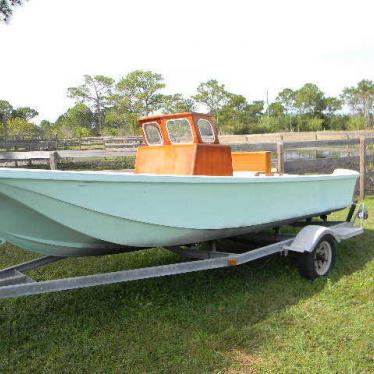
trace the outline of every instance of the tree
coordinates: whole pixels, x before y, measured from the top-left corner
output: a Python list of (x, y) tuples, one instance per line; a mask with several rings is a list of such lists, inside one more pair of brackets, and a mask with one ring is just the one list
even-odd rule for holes
[(81, 86), (68, 88), (68, 97), (72, 98), (78, 103), (82, 103), (87, 105), (91, 109), (94, 114), (95, 123), (98, 134), (101, 134), (102, 129), (105, 119), (105, 112), (111, 103), (112, 93), (114, 82), (112, 78), (101, 75), (97, 75), (93, 76), (89, 75), (84, 75), (84, 82)]
[(259, 120), (263, 114), (264, 105), (264, 101), (255, 101), (251, 103), (248, 103), (245, 97), (241, 95), (230, 93), (228, 93), (228, 101), (219, 112), (221, 121), (221, 131), (236, 134), (242, 134), (252, 132), (253, 127), (258, 124)]
[(342, 109), (342, 100), (339, 99), (334, 97), (326, 97), (324, 100), (324, 111), (323, 109), (324, 114), (328, 117), (332, 117), (335, 113), (336, 112)]
[(365, 128), (367, 125), (364, 117), (362, 116), (351, 116), (348, 121), (347, 124), (347, 128), (350, 130), (360, 130), (365, 129)]
[(4, 100), (0, 100), (0, 122), (2, 137), (3, 135), (6, 140), (8, 136), (8, 122), (12, 117), (13, 108), (11, 104), (8, 101)]
[(165, 96), (160, 92), (165, 86), (162, 75), (150, 71), (136, 70), (128, 74), (117, 82), (115, 93), (112, 97), (113, 107), (107, 113), (107, 132), (110, 128), (114, 128), (121, 132), (135, 134), (139, 134), (139, 127), (137, 124), (137, 118), (140, 116), (146, 116), (153, 112), (161, 110), (165, 102)]
[(285, 115), (285, 109), (282, 104), (283, 103), (277, 102), (273, 102), (268, 106), (267, 111), (268, 116), (277, 118), (282, 117)]
[(282, 125), (282, 121), (280, 118), (274, 117), (267, 115), (263, 115), (260, 119), (257, 125), (256, 125), (251, 128), (251, 132), (256, 133), (273, 133), (282, 130), (281, 123)]
[(348, 105), (354, 115), (360, 115), (364, 117), (365, 123), (365, 127), (372, 125), (373, 121), (374, 91), (374, 82), (370, 80), (363, 79), (356, 86), (350, 87), (346, 87), (343, 91), (342, 98), (346, 105)]
[(296, 97), (295, 91), (289, 88), (285, 88), (287, 89), (284, 89), (280, 92), (279, 93), (276, 99), (276, 102), (280, 103), (284, 109), (286, 114), (289, 115), (295, 114), (294, 113), (296, 109), (295, 104), (295, 95)]
[(21, 118), (27, 121), (29, 121), (35, 117), (38, 116), (39, 113), (34, 109), (29, 107), (21, 107), (14, 109), (12, 112), (12, 118)]
[(246, 109), (246, 111), (250, 117), (251, 117), (254, 119), (258, 118), (257, 119), (263, 115), (264, 107), (264, 101), (260, 100), (256, 100), (258, 101), (253, 101), (252, 104), (249, 104)]
[(33, 138), (38, 133), (38, 129), (36, 125), (22, 118), (12, 118), (8, 120), (7, 126), (8, 130), (8, 134), (11, 136), (19, 136)]
[(74, 127), (71, 126), (71, 124), (67, 118), (67, 113), (64, 113), (58, 117), (53, 127), (53, 135), (60, 138), (70, 138), (74, 137)]
[(57, 135), (55, 124), (47, 120), (42, 120), (39, 125), (40, 128), (43, 135), (48, 138), (56, 137)]
[(225, 89), (223, 84), (219, 84), (217, 80), (209, 80), (206, 82), (200, 83), (197, 89), (197, 94), (192, 97), (198, 103), (204, 104), (207, 108), (210, 114), (215, 114), (217, 125), (218, 123), (218, 114), (221, 109), (226, 105), (230, 98), (230, 95)]
[(82, 103), (79, 103), (74, 106), (70, 108), (63, 114), (59, 117), (53, 126), (48, 128), (47, 124), (45, 125), (49, 132), (55, 135), (65, 137), (81, 137), (82, 129), (86, 129), (84, 134), (90, 134), (94, 127), (94, 116), (90, 108), (86, 105)]
[(128, 74), (119, 81), (116, 86), (116, 95), (113, 97), (117, 107), (121, 107), (122, 112), (134, 113), (146, 116), (153, 112), (161, 109), (164, 101), (164, 96), (159, 91), (165, 87), (162, 75), (149, 71), (136, 70)]
[(317, 131), (322, 130), (323, 126), (323, 119), (317, 117), (299, 116), (295, 119), (296, 123), (296, 126), (298, 131)]
[(244, 113), (248, 106), (248, 102), (244, 96), (231, 93), (228, 93), (228, 99), (227, 101), (220, 110), (220, 119), (221, 123), (220, 127), (220, 131), (225, 133), (225, 132), (237, 134), (248, 132), (248, 122), (244, 118)]
[(164, 96), (163, 103), (163, 109), (164, 113), (188, 112), (190, 112), (194, 111), (195, 107), (195, 103), (193, 99), (191, 98), (185, 98), (180, 94), (174, 94), (172, 95), (168, 95)]
[[(9, 135), (18, 136), (22, 135), (29, 136), (32, 134), (36, 135), (35, 125), (29, 121), (38, 115), (37, 111), (29, 107), (24, 107), (14, 108), (9, 102), (4, 100), (0, 100), (0, 122), (1, 132), (2, 136), (6, 139)], [(24, 129), (25, 134), (21, 134)]]
[(307, 83), (294, 93), (294, 105), (300, 115), (317, 116), (321, 116), (321, 114), (324, 109), (324, 93), (319, 89), (317, 85), (311, 83)]
[(75, 128), (86, 128), (89, 132), (94, 126), (94, 116), (90, 108), (86, 105), (82, 103), (79, 103), (72, 107), (68, 109), (66, 113), (66, 121), (70, 127)]
[(247, 100), (244, 96), (236, 94), (231, 93), (227, 93), (228, 100), (225, 106), (232, 109), (237, 111), (238, 112), (242, 112), (248, 109), (248, 104)]
[(129, 112), (125, 105), (116, 104), (116, 105), (108, 109), (106, 113), (105, 122), (105, 126), (104, 130), (105, 134), (112, 135), (130, 135), (128, 134), (134, 135), (139, 134), (139, 127), (137, 123), (138, 114)]
[[(275, 115), (277, 114), (282, 123), (282, 129), (284, 126), (285, 120), (284, 116), (287, 116), (290, 132), (294, 126), (300, 131), (309, 131), (325, 128), (330, 128), (336, 111), (340, 110), (342, 106), (342, 102), (338, 98), (332, 97), (326, 97), (324, 93), (314, 83), (306, 83), (299, 90), (294, 90), (287, 88), (281, 91), (278, 95), (275, 103), (271, 104), (268, 111), (269, 115)], [(335, 121), (334, 126), (337, 126)]]
[(347, 119), (341, 115), (337, 115), (337, 111), (341, 110), (343, 102), (339, 99), (334, 97), (326, 97), (324, 101), (324, 108), (323, 112), (324, 120), (324, 127), (330, 129), (336, 129), (337, 126), (340, 130), (346, 129), (346, 125)]
[(86, 137), (90, 136), (90, 130), (88, 128), (84, 127), (76, 127), (74, 130), (74, 136), (80, 139), (82, 139), (82, 137)]
[(21, 5), (26, 1), (24, 0), (0, 0), (0, 22), (8, 22), (13, 13), (15, 7)]

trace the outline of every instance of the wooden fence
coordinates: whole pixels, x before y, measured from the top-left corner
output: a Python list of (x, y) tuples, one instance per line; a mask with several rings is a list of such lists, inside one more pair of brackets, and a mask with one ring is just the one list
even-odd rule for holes
[[(64, 139), (46, 139), (40, 138), (30, 139), (19, 136), (6, 139), (8, 140), (0, 139), (0, 150), (11, 151), (47, 151), (77, 149), (108, 149), (106, 150), (134, 148), (141, 145), (143, 141), (141, 136), (128, 136), (122, 137), (114, 136), (88, 137)], [(374, 130), (369, 130), (345, 131), (331, 131), (299, 132), (287, 132), (263, 134), (227, 135), (220, 135), (220, 142), (229, 145), (236, 144), (265, 142), (269, 143), (284, 142), (294, 142), (335, 140), (345, 140), (358, 139), (363, 136), (367, 138), (374, 137)]]
[[(270, 151), (276, 154), (275, 166), (280, 173), (294, 173), (298, 174), (313, 173), (331, 173), (334, 169), (341, 168), (349, 168), (360, 172), (359, 186), (358, 193), (363, 200), (366, 192), (374, 193), (374, 171), (369, 170), (369, 166), (374, 165), (374, 155), (368, 152), (369, 145), (374, 143), (374, 137), (367, 138), (363, 136), (358, 139), (302, 141), (269, 143), (271, 142), (261, 143), (232, 144), (231, 147), (234, 151)], [(348, 154), (352, 152), (354, 147), (358, 148), (358, 155), (341, 157), (331, 157), (289, 160), (285, 159), (285, 152), (292, 150), (312, 149), (316, 150), (324, 148), (340, 147), (344, 147)]]
[(227, 144), (249, 143), (264, 142), (274, 142), (272, 143), (281, 142), (308, 141), (315, 140), (335, 140), (358, 139), (363, 136), (367, 138), (374, 137), (374, 129), (365, 129), (367, 130), (343, 131), (334, 131), (330, 130), (324, 131), (295, 132), (282, 132), (278, 133), (256, 134), (230, 135), (220, 135), (221, 142)]
[[(374, 143), (374, 138), (371, 137), (367, 138), (363, 136), (359, 139), (312, 140), (306, 141), (274, 142), (252, 143), (231, 144), (232, 149), (238, 151), (273, 151), (274, 165), (280, 172), (301, 174), (308, 173), (330, 173), (337, 168), (347, 168), (356, 170), (360, 172), (359, 193), (361, 198), (365, 197), (365, 193), (374, 193), (374, 172), (369, 170), (374, 163), (374, 155), (369, 152), (370, 145)], [(59, 161), (70, 160), (85, 160), (89, 162), (92, 159), (135, 156), (137, 147), (133, 146), (130, 148), (125, 148), (90, 150), (71, 150), (43, 151), (13, 152), (0, 152), (0, 163), (12, 163), (16, 165), (21, 161), (26, 161), (31, 165), (33, 161), (43, 161), (49, 163), (50, 169), (57, 169)], [(339, 147), (347, 151), (347, 153), (357, 153), (343, 157), (332, 157), (290, 160), (285, 157), (286, 153), (292, 150), (314, 149), (316, 152), (320, 149)]]
[(43, 151), (66, 150), (73, 148), (80, 149), (120, 149), (135, 148), (142, 144), (143, 140), (141, 136), (137, 136), (117, 137), (109, 136), (107, 137), (89, 137), (65, 139), (44, 139), (40, 138), (36, 139), (27, 139), (19, 137), (11, 138), (6, 140), (4, 139), (0, 139), (0, 150), (11, 151)]

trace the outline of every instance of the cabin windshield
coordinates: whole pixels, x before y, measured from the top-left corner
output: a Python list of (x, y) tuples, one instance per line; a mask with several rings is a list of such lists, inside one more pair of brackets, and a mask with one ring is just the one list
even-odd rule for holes
[(159, 145), (163, 144), (163, 139), (158, 125), (155, 121), (150, 123), (146, 123), (143, 125), (146, 142), (150, 145)]
[(190, 123), (187, 119), (181, 118), (177, 119), (168, 120), (166, 125), (170, 141), (174, 144), (188, 144), (193, 143), (193, 135)]
[(204, 119), (199, 119), (197, 123), (197, 126), (200, 134), (201, 140), (205, 143), (214, 143), (215, 141), (215, 136), (212, 125), (208, 120)]

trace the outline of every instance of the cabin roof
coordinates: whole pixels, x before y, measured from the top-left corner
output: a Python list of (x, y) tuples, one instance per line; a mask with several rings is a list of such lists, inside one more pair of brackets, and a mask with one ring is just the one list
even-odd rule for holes
[(149, 121), (162, 119), (166, 118), (171, 118), (184, 117), (193, 115), (211, 117), (209, 116), (211, 115), (197, 112), (181, 112), (179, 113), (160, 114), (151, 116), (145, 116), (138, 119), (139, 124), (140, 123), (145, 121), (145, 120)]

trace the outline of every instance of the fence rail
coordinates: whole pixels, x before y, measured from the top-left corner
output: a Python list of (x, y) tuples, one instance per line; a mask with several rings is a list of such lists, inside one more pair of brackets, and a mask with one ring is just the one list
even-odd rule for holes
[[(360, 172), (359, 193), (361, 198), (364, 198), (366, 192), (374, 192), (374, 172), (368, 171), (368, 165), (374, 164), (374, 155), (368, 154), (367, 150), (369, 145), (374, 143), (374, 137), (362, 137), (358, 139), (340, 139), (274, 142), (252, 143), (231, 144), (232, 149), (238, 151), (272, 151), (276, 156), (274, 165), (280, 172), (291, 173), (329, 173), (338, 168), (347, 168), (354, 169)], [(106, 158), (135, 156), (138, 143), (129, 147), (122, 147), (102, 149), (76, 150), (37, 151), (15, 152), (0, 152), (0, 164), (6, 162), (13, 162), (17, 165), (18, 161), (27, 161), (31, 164), (35, 160), (45, 160), (49, 165), (51, 169), (57, 169), (59, 161), (70, 160), (101, 159)], [(341, 146), (350, 149), (355, 146), (358, 150), (358, 156), (335, 157), (289, 160), (285, 159), (285, 154), (287, 150), (300, 149), (318, 149), (324, 147), (336, 147)], [(127, 144), (122, 142), (128, 138), (115, 139), (120, 144)], [(95, 142), (98, 138), (90, 138), (87, 140)]]
[[(117, 149), (132, 148), (141, 145), (143, 141), (141, 136), (112, 136), (90, 137), (60, 139), (56, 138), (50, 139), (39, 138), (31, 139), (19, 136), (12, 137), (5, 140), (0, 138), (0, 150), (11, 151), (44, 151), (65, 150), (73, 147), (79, 149), (92, 148), (109, 149)], [(357, 140), (363, 136), (367, 138), (374, 138), (374, 130), (369, 130), (346, 131), (332, 131), (300, 132), (290, 132), (262, 134), (232, 135), (220, 135), (220, 141), (224, 144), (238, 144), (249, 143), (253, 144), (258, 143), (265, 144), (281, 142), (297, 144), (312, 141), (334, 141), (344, 141)]]
[(4, 140), (6, 139), (0, 139), (0, 149), (7, 151), (43, 151), (66, 150), (73, 147), (79, 149), (88, 148), (92, 149), (97, 148), (103, 149), (124, 148), (132, 148), (137, 147), (143, 143), (143, 140), (141, 136), (129, 136), (125, 137), (90, 137), (66, 139), (29, 139), (15, 138)]

